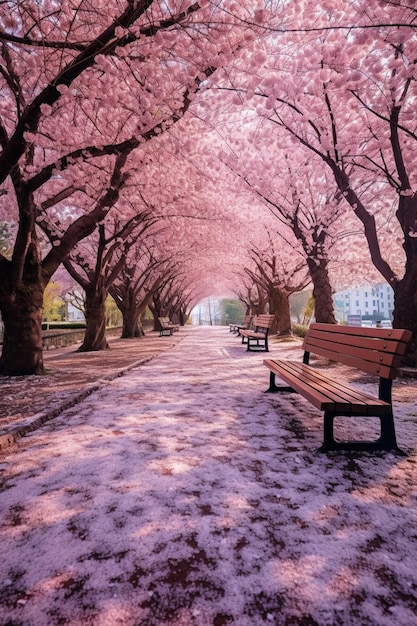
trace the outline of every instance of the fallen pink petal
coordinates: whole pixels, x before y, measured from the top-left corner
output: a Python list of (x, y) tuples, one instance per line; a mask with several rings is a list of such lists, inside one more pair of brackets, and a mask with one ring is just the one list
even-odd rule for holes
[[(147, 362), (110, 381), (1, 453), (0, 618), (1, 624), (140, 625), (237, 625), (280, 624), (409, 626), (417, 623), (417, 545), (414, 534), (417, 496), (415, 379), (398, 379), (394, 384), (394, 411), (399, 446), (407, 452), (406, 458), (389, 452), (317, 453), (322, 440), (322, 414), (297, 394), (267, 394), (268, 374), (260, 354), (248, 353), (237, 338), (224, 327), (189, 327), (174, 345)], [(272, 342), (271, 356), (296, 359), (302, 355), (300, 342)], [(373, 377), (355, 375), (350, 382), (374, 393)], [(340, 429), (353, 429), (357, 439), (367, 435), (367, 426), (358, 419)], [(336, 378), (347, 374), (330, 365)]]

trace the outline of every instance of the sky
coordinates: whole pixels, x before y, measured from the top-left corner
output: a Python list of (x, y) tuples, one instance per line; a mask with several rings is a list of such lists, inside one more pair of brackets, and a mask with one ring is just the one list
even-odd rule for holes
[[(255, 626), (264, 624), (318, 626), (417, 626), (417, 434), (416, 381), (399, 380), (393, 388), (398, 443), (407, 453), (406, 458), (389, 453), (317, 453), (322, 439), (322, 415), (296, 394), (266, 394), (269, 372), (262, 362), (265, 353), (248, 353), (238, 338), (223, 327), (196, 327), (171, 349), (113, 381), (29, 435), (0, 455), (0, 624), (4, 626), (93, 625), (156, 626), (164, 624), (179, 626)], [(367, 437), (375, 425), (357, 419), (337, 423), (339, 436)], [(269, 357), (302, 359), (299, 342), (272, 343)], [(353, 384), (374, 393), (374, 379), (325, 365), (335, 378), (349, 376)]]

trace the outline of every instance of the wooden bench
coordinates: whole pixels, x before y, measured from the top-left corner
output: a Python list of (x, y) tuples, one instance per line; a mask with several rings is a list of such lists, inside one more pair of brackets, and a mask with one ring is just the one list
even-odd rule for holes
[[(324, 429), (323, 444), (319, 450), (325, 452), (333, 450), (392, 450), (404, 454), (397, 446), (392, 403), (392, 381), (397, 375), (397, 369), (412, 334), (407, 330), (379, 329), (312, 323), (303, 342), (304, 358), (302, 363), (292, 361), (265, 359), (263, 364), (270, 369), (270, 392), (285, 391), (294, 391), (299, 393), (317, 408), (324, 412)], [(379, 377), (379, 388), (378, 397), (373, 397), (343, 382), (337, 382), (309, 364), (310, 353), (356, 368)], [(375, 441), (339, 441), (334, 438), (334, 419), (337, 415), (352, 418), (367, 416), (374, 416), (380, 419), (380, 437)], [(277, 376), (289, 386), (277, 386), (275, 380)]]
[(253, 320), (253, 330), (240, 330), (240, 334), (242, 337), (242, 343), (247, 343), (247, 351), (269, 351), (268, 342), (268, 337), (269, 331), (272, 326), (275, 316), (267, 314), (260, 314), (262, 315), (255, 316)]
[(252, 316), (248, 315), (244, 316), (241, 324), (229, 324), (229, 331), (239, 335), (241, 330), (245, 330), (250, 328), (252, 320)]
[(160, 336), (172, 335), (173, 333), (174, 332), (179, 330), (179, 325), (175, 324), (173, 324), (169, 318), (170, 317), (159, 317), (158, 319), (160, 327)]

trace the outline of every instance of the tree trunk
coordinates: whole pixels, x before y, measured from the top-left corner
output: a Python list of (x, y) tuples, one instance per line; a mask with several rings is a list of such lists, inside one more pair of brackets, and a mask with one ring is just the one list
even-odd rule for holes
[(9, 294), (5, 294), (4, 288), (1, 289), (1, 308), (4, 327), (4, 334), (2, 354), (0, 360), (0, 375), (10, 376), (37, 375), (44, 373), (42, 342), (42, 318), (43, 296), (44, 287), (41, 281), (32, 280), (31, 283), (16, 289), (13, 297)]
[(78, 350), (78, 352), (84, 352), (106, 350), (109, 346), (106, 337), (106, 325), (105, 304), (107, 296), (107, 291), (102, 285), (101, 279), (98, 284), (93, 284), (86, 289), (86, 302), (85, 306), (86, 324), (86, 329), (83, 343)]
[(396, 284), (394, 290), (394, 295), (395, 303), (393, 315), (393, 328), (409, 329), (412, 333), (412, 338), (408, 348), (407, 353), (402, 360), (402, 364), (414, 367), (417, 367), (417, 317), (416, 313), (417, 309), (417, 267), (412, 271), (407, 272), (405, 277)]
[(143, 327), (140, 321), (139, 314), (136, 307), (133, 309), (126, 309), (122, 310), (123, 322), (122, 338), (134, 338), (143, 337), (145, 333), (144, 332)]
[(178, 322), (180, 325), (181, 326), (185, 326), (187, 319), (188, 316), (187, 315), (186, 309), (180, 309), (178, 313)]
[(271, 334), (290, 335), (292, 331), (291, 324), (290, 306), (289, 299), (289, 295), (279, 290), (275, 289), (270, 295), (269, 302), (269, 313), (275, 315), (275, 319), (271, 330)]
[(335, 324), (337, 323), (334, 312), (334, 306), (330, 281), (328, 271), (328, 263), (327, 259), (314, 259), (308, 258), (307, 261), (311, 278), (313, 283), (313, 295), (315, 303), (315, 317), (316, 321), (322, 323)]
[(153, 298), (153, 302), (149, 304), (149, 308), (153, 316), (153, 330), (155, 331), (159, 331), (160, 324), (159, 323), (158, 319), (163, 316), (162, 313), (162, 306), (158, 298), (157, 299), (154, 294)]
[(33, 222), (30, 209), (33, 205), (28, 201), (26, 212), (22, 212), (26, 218), (20, 226), (17, 234), (13, 258), (11, 262), (0, 255), (0, 306), (4, 327), (4, 334), (2, 354), (0, 360), (0, 374), (5, 376), (36, 375), (44, 373), (42, 341), (42, 325), (43, 295), (48, 279), (47, 275), (43, 274), (40, 258), (40, 248)]

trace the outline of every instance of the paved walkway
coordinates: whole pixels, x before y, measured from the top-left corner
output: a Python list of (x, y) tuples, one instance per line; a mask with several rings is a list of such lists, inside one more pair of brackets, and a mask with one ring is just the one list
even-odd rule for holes
[(44, 351), (45, 376), (0, 377), (0, 450), (12, 445), (22, 436), (40, 426), (45, 422), (106, 384), (110, 380), (124, 374), (131, 369), (147, 362), (172, 347), (193, 329), (186, 326), (173, 336), (159, 337), (159, 332), (147, 332), (145, 337), (138, 339), (123, 339), (110, 337), (109, 341), (110, 349), (105, 351), (82, 353), (77, 352), (77, 344), (64, 348), (57, 348)]
[[(0, 454), (0, 624), (28, 626), (70, 625), (185, 626), (255, 626), (269, 624), (280, 626), (417, 626), (417, 540), (413, 532), (417, 515), (417, 428), (414, 402), (407, 401), (408, 385), (398, 387), (397, 436), (410, 455), (405, 458), (387, 454), (316, 454), (322, 434), (322, 416), (298, 396), (264, 394), (269, 375), (262, 363), (263, 354), (250, 353), (224, 328), (194, 328), (168, 350), (101, 387), (18, 441)], [(271, 355), (299, 358), (299, 344), (273, 344)]]

